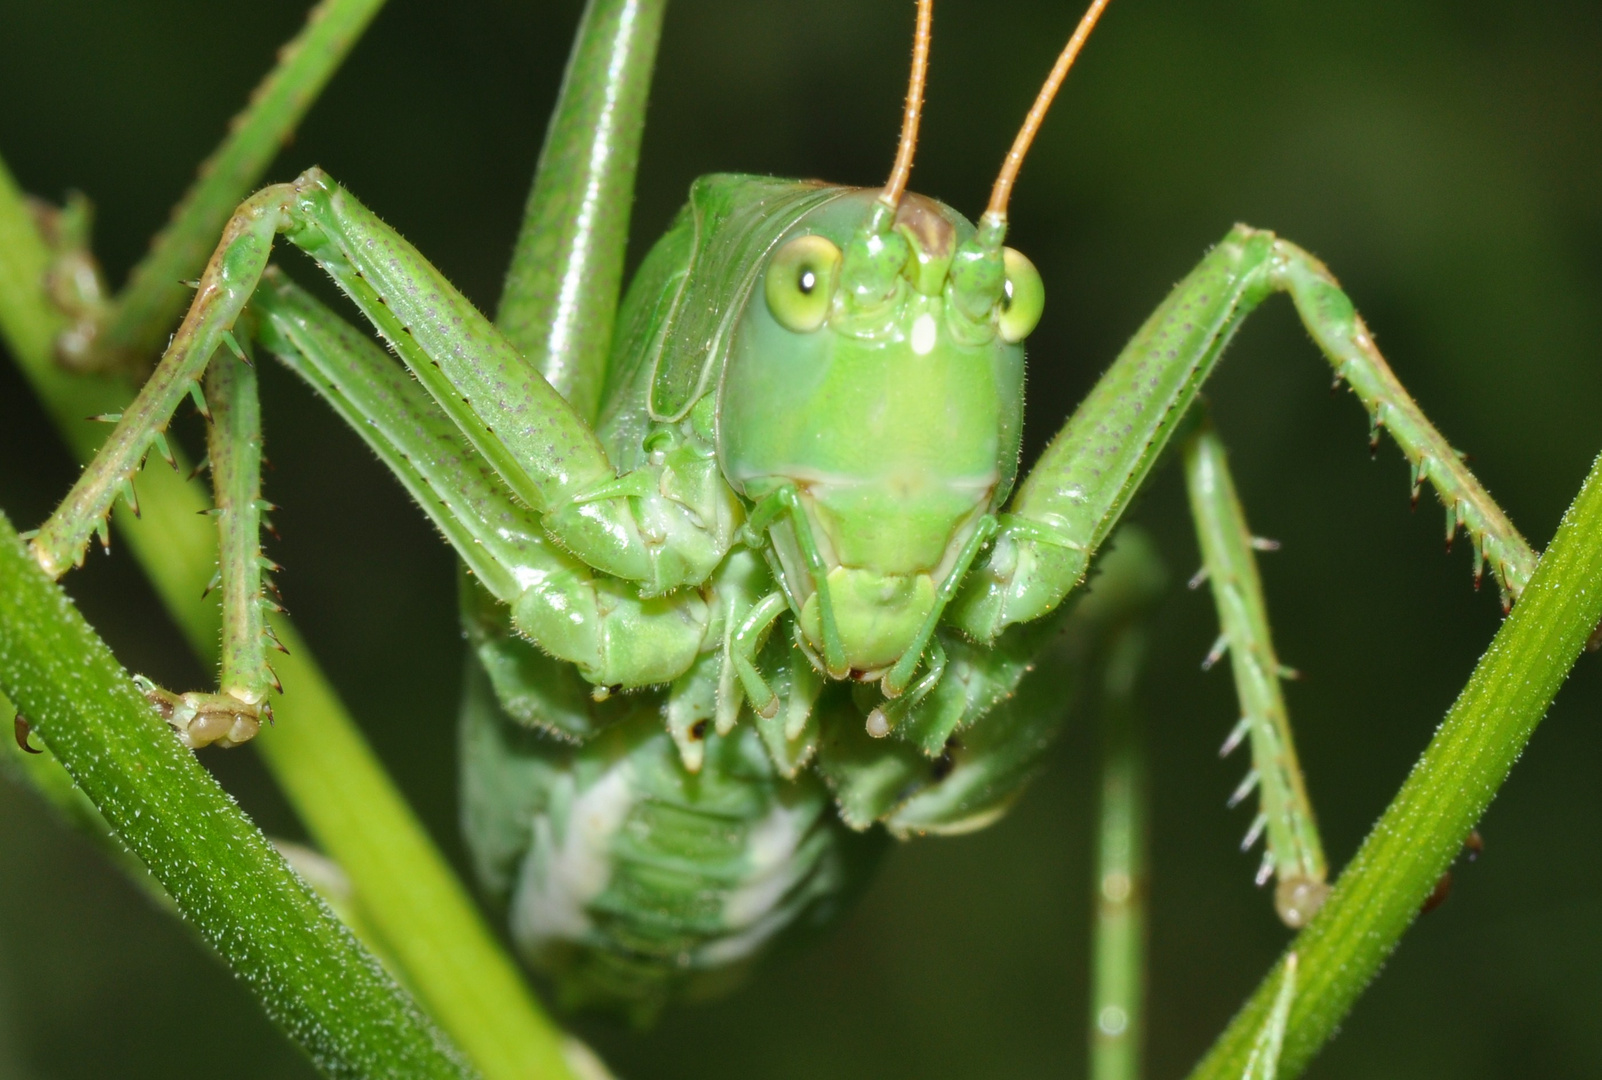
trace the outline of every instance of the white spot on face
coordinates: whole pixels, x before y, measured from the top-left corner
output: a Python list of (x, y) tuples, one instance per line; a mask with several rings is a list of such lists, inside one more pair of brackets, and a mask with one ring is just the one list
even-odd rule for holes
[(932, 314), (925, 312), (917, 317), (913, 324), (910, 338), (911, 348), (916, 355), (923, 356), (931, 352), (936, 344), (937, 334), (937, 325)]
[(607, 887), (611, 876), (610, 843), (635, 803), (631, 767), (626, 761), (614, 766), (590, 787), (569, 801), (565, 821), (550, 813), (540, 813), (533, 822), (533, 842), (513, 898), (512, 932), (521, 945), (537, 947), (550, 939), (579, 940), (591, 926), (584, 908)]
[(1098, 1016), (1097, 1025), (1100, 1031), (1107, 1036), (1115, 1037), (1123, 1034), (1128, 1026), (1128, 1017), (1125, 1011), (1117, 1005), (1107, 1005), (1100, 1012)]

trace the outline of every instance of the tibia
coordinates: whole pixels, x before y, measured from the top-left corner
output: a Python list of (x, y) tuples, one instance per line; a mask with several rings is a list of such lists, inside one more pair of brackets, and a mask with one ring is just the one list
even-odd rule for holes
[(268, 256), (274, 234), (286, 226), (296, 192), (290, 184), (267, 188), (240, 206), (206, 269), (199, 292), (163, 357), (92, 462), (84, 470), (66, 498), (31, 541), (30, 548), (46, 573), (56, 578), (81, 560), (91, 537), (100, 529), (113, 503), (161, 437), (175, 409), (197, 381), (254, 290)]
[(1182, 444), (1184, 469), (1192, 516), (1220, 625), (1252, 754), (1252, 773), (1257, 779), (1261, 815), (1247, 839), (1253, 842), (1259, 829), (1266, 835), (1268, 856), (1278, 883), (1276, 908), (1287, 925), (1299, 929), (1316, 912), (1328, 890), (1326, 860), (1295, 748), (1281, 682), (1285, 669), (1275, 654), (1252, 537), (1231, 477), (1224, 447), (1204, 414)]

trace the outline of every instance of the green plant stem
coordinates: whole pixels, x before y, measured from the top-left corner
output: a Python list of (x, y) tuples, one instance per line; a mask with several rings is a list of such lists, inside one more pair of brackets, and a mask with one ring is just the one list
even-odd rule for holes
[(1133, 694), (1145, 637), (1137, 626), (1122, 629), (1111, 645), (1103, 678), (1102, 779), (1095, 881), (1090, 1039), (1090, 1075), (1093, 1080), (1139, 1080), (1143, 1037), (1146, 857), (1146, 822), (1143, 736)]
[[(315, 842), (346, 871), (369, 923), (419, 999), (488, 1078), (566, 1078), (571, 1075), (561, 1052), (561, 1032), (543, 1013), (510, 960), (494, 940), (461, 884), (404, 801), (288, 620), (276, 619), (272, 626), (290, 653), (274, 662), (286, 694), (275, 706), (277, 724), (253, 741)], [(83, 461), (93, 456), (105, 427), (83, 421), (84, 416), (120, 411), (132, 391), (113, 382), (68, 375), (52, 363), (52, 343), (62, 324), (40, 285), (50, 257), (13, 179), (0, 162), (0, 334), (73, 452)], [(219, 630), (218, 611), (202, 597), (216, 559), (216, 531), (200, 513), (210, 505), (200, 485), (158, 463), (139, 474), (140, 521), (119, 504), (114, 521), (196, 654), (215, 662)]]
[[(1499, 789), (1602, 616), (1602, 460), (1598, 458), (1526, 588), (1401, 789), (1340, 878), (1326, 905), (1290, 947), (1300, 958), (1296, 993), (1284, 1039), (1281, 1077), (1296, 1077), (1331, 1035), (1397, 943)], [(1283, 957), (1192, 1073), (1192, 1080), (1234, 1080), (1240, 1076), (1282, 984)]]
[[(78, 786), (49, 749), (30, 736), (27, 743), (34, 752), (28, 752), (14, 739), (0, 740), (0, 775), (32, 789), (62, 821), (88, 837), (115, 863), (162, 907), (173, 909), (172, 900), (142, 865), (118, 839), (106, 819)], [(4, 694), (0, 692), (0, 721), (21, 714)]]
[(226, 221), (245, 193), (258, 184), (273, 159), (378, 11), (385, 0), (324, 0), (310, 11), (305, 28), (280, 50), (278, 63), (252, 94), (247, 107), (231, 121), (227, 137), (199, 169), (197, 179), (174, 210), (170, 223), (154, 239), (151, 250), (132, 272), (95, 344), (96, 354), (113, 365), (124, 358), (142, 362), (156, 353), (192, 295), (181, 279), (195, 277), (211, 253)]
[(186, 917), (255, 993), (266, 1011), (329, 1077), (463, 1077), (472, 1075), (457, 1053), (367, 951), (290, 868), (214, 779), (176, 739), (66, 596), (40, 571), (5, 517), (0, 513), (0, 688), (21, 707), (40, 736), (125, 843), (162, 883)]

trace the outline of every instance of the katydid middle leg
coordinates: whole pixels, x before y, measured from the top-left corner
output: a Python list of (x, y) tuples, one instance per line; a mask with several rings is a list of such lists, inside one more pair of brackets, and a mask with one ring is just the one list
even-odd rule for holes
[(264, 653), (268, 645), (281, 648), (266, 620), (266, 612), (282, 610), (268, 594), (271, 584), (265, 573), (274, 567), (261, 551), (260, 536), (266, 505), (259, 490), (262, 455), (260, 412), (254, 368), (244, 355), (227, 351), (215, 358), (206, 375), (204, 401), (207, 407), (208, 451), (219, 539), (218, 570), (210, 586), (222, 589), (222, 623), (219, 692), (172, 694), (143, 679), (138, 680), (149, 698), (187, 746), (237, 745), (255, 737), (262, 719), (272, 717), (266, 694), (278, 684)]
[[(252, 302), (260, 342), (334, 407), (392, 471), (456, 549), (479, 584), (468, 623), (482, 662), (505, 701), (524, 698), (507, 614), (548, 653), (575, 666), (597, 688), (672, 681), (664, 714), (690, 772), (699, 769), (708, 719), (726, 736), (742, 701), (735, 673), (735, 628), (748, 621), (772, 583), (752, 552), (734, 553), (720, 566), (708, 602), (695, 593), (674, 599), (641, 597), (628, 585), (593, 573), (583, 562), (556, 547), (542, 532), (538, 516), (512, 496), (493, 469), (463, 443), (455, 426), (423, 389), (361, 332), (292, 283), (279, 269), (269, 268)], [(804, 662), (790, 667), (771, 715), (758, 717), (763, 737), (788, 745), (797, 741), (819, 687)], [(544, 723), (556, 715), (579, 715), (571, 709), (552, 710), (547, 702), (534, 711)], [(563, 728), (556, 735), (572, 739), (592, 732)], [(494, 615), (480, 602), (490, 597), (501, 602)], [(804, 757), (805, 740), (795, 750)]]
[(696, 591), (669, 598), (643, 597), (631, 583), (607, 578), (555, 545), (542, 529), (540, 518), (509, 491), (498, 471), (463, 441), (456, 425), (422, 387), (367, 338), (276, 270), (269, 271), (252, 301), (261, 342), (330, 403), (394, 473), (492, 596), (511, 606), (519, 628), (553, 656), (572, 663), (596, 687), (647, 685), (669, 681), (688, 668), (701, 648), (708, 626), (707, 606)]

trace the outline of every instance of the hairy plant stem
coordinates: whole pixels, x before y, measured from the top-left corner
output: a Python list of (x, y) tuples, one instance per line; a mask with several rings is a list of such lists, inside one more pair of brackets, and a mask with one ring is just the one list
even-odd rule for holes
[[(0, 740), (0, 775), (31, 789), (47, 803), (63, 823), (75, 828), (88, 838), (160, 906), (175, 911), (172, 899), (152, 877), (146, 868), (117, 838), (110, 824), (74, 781), (47, 746), (41, 745), (29, 734), (26, 751), (17, 739)], [(0, 692), (0, 719), (23, 715), (4, 694)]]
[[(274, 661), (285, 695), (275, 706), (278, 722), (253, 741), (316, 843), (346, 871), (366, 919), (409, 987), (487, 1078), (570, 1078), (559, 1029), (547, 1018), (474, 907), (467, 893), (399, 793), (287, 618), (272, 623), (289, 654)], [(73, 453), (86, 462), (96, 450), (105, 426), (85, 423), (82, 417), (120, 410), (133, 393), (127, 385), (69, 375), (52, 363), (53, 342), (63, 323), (41, 286), (51, 256), (15, 183), (0, 162), (0, 334)], [(193, 649), (210, 664), (215, 662), (219, 629), (217, 609), (202, 598), (215, 561), (216, 531), (201, 513), (210, 504), (200, 485), (158, 463), (138, 476), (140, 520), (119, 504), (114, 522)]]
[[(1340, 879), (1324, 908), (1287, 949), (1299, 958), (1295, 996), (1284, 1035), (1280, 1077), (1298, 1076), (1337, 1027), (1393, 949), (1503, 783), (1602, 616), (1602, 460), (1598, 458), (1526, 588), (1394, 800), (1389, 805)], [(1233, 1080), (1240, 1077), (1283, 983), (1283, 956), (1194, 1071), (1191, 1080)]]
[(265, 1010), (328, 1076), (466, 1077), (474, 1074), (413, 1002), (297, 875), (189, 751), (185, 750), (66, 596), (40, 571), (4, 515), (0, 513), (0, 687), (23, 710), (39, 736), (132, 852), (149, 868), (186, 917), (255, 993)]

